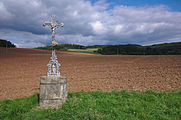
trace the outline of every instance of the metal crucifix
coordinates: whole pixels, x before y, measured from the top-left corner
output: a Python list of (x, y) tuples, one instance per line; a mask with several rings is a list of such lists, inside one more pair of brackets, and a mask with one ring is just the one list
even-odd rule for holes
[(55, 38), (55, 32), (56, 28), (61, 27), (59, 26), (63, 27), (64, 25), (64, 23), (60, 23), (60, 24), (56, 21), (55, 23), (55, 15), (51, 15), (52, 19), (52, 21), (50, 22), (45, 22), (44, 21), (43, 26), (49, 26), (51, 28), (52, 32), (52, 57), (51, 57), (49, 62), (47, 66), (48, 66), (48, 76), (60, 76), (60, 74), (59, 70), (60, 64), (58, 62), (57, 57), (56, 55), (54, 46), (56, 45)]

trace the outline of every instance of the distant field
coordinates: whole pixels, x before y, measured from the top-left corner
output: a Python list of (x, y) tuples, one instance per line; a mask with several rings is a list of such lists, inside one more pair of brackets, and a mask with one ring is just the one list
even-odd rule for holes
[(87, 49), (68, 49), (69, 52), (76, 52), (89, 53), (95, 53), (96, 50), (97, 52), (98, 48), (89, 48)]

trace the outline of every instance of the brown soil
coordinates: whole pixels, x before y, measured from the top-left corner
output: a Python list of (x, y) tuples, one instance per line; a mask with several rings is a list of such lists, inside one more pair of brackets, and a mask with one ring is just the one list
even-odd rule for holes
[[(119, 91), (124, 89), (129, 90), (140, 91), (144, 91), (150, 89), (160, 91), (164, 91), (181, 90), (181, 55), (172, 55), (164, 56), (166, 55), (144, 56), (134, 56), (130, 55), (110, 56), (97, 55), (82, 53), (62, 52), (58, 51), (57, 54), (60, 64), (62, 65), (60, 69), (61, 74), (67, 76), (68, 92), (87, 91), (94, 91), (98, 90), (107, 91), (112, 91), (114, 90)], [(46, 66), (49, 61), (51, 55), (51, 51), (17, 48), (9, 48), (6, 53), (5, 48), (0, 48), (0, 100), (5, 99), (10, 99), (28, 96), (39, 92), (40, 76), (45, 76), (47, 73), (47, 66)]]

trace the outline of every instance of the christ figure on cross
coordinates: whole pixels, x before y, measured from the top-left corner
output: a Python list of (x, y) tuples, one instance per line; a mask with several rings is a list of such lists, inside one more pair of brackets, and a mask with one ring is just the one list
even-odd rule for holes
[(64, 23), (60, 23), (60, 25), (57, 20), (55, 23), (55, 15), (51, 15), (52, 19), (52, 21), (50, 22), (45, 22), (44, 21), (43, 26), (49, 26), (51, 28), (52, 32), (52, 42), (55, 41), (55, 32), (56, 28), (61, 27), (59, 26), (63, 27), (64, 25)]

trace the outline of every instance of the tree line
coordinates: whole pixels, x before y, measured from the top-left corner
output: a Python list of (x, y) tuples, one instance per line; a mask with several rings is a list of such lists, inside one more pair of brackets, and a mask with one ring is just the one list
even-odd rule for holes
[[(86, 49), (86, 47), (82, 45), (72, 44), (61, 44), (53, 47), (57, 50), (63, 51), (67, 51), (69, 49)], [(52, 45), (48, 45), (50, 46), (41, 47), (37, 47), (34, 49), (41, 49), (48, 50), (52, 50)]]
[(148, 46), (144, 46), (132, 44), (122, 45), (111, 45), (105, 46), (99, 49), (98, 50), (97, 52), (104, 55), (120, 55), (118, 54), (125, 55), (176, 55), (181, 54), (181, 42), (176, 42), (178, 43), (169, 43), (159, 44)]
[(0, 47), (5, 47), (12, 48), (17, 47), (9, 41), (0, 39)]
[[(181, 42), (178, 42), (174, 43), (170, 43), (158, 44), (147, 46), (143, 46), (135, 44), (119, 45), (100, 45), (86, 46), (74, 44), (63, 44), (56, 46), (55, 47), (56, 50), (67, 51), (69, 49), (81, 49), (94, 48), (98, 48), (98, 50), (94, 52), (96, 53), (106, 55), (176, 55), (181, 54)], [(43, 47), (38, 47), (34, 49), (40, 49), (51, 50), (52, 48), (52, 46), (47, 46)]]

